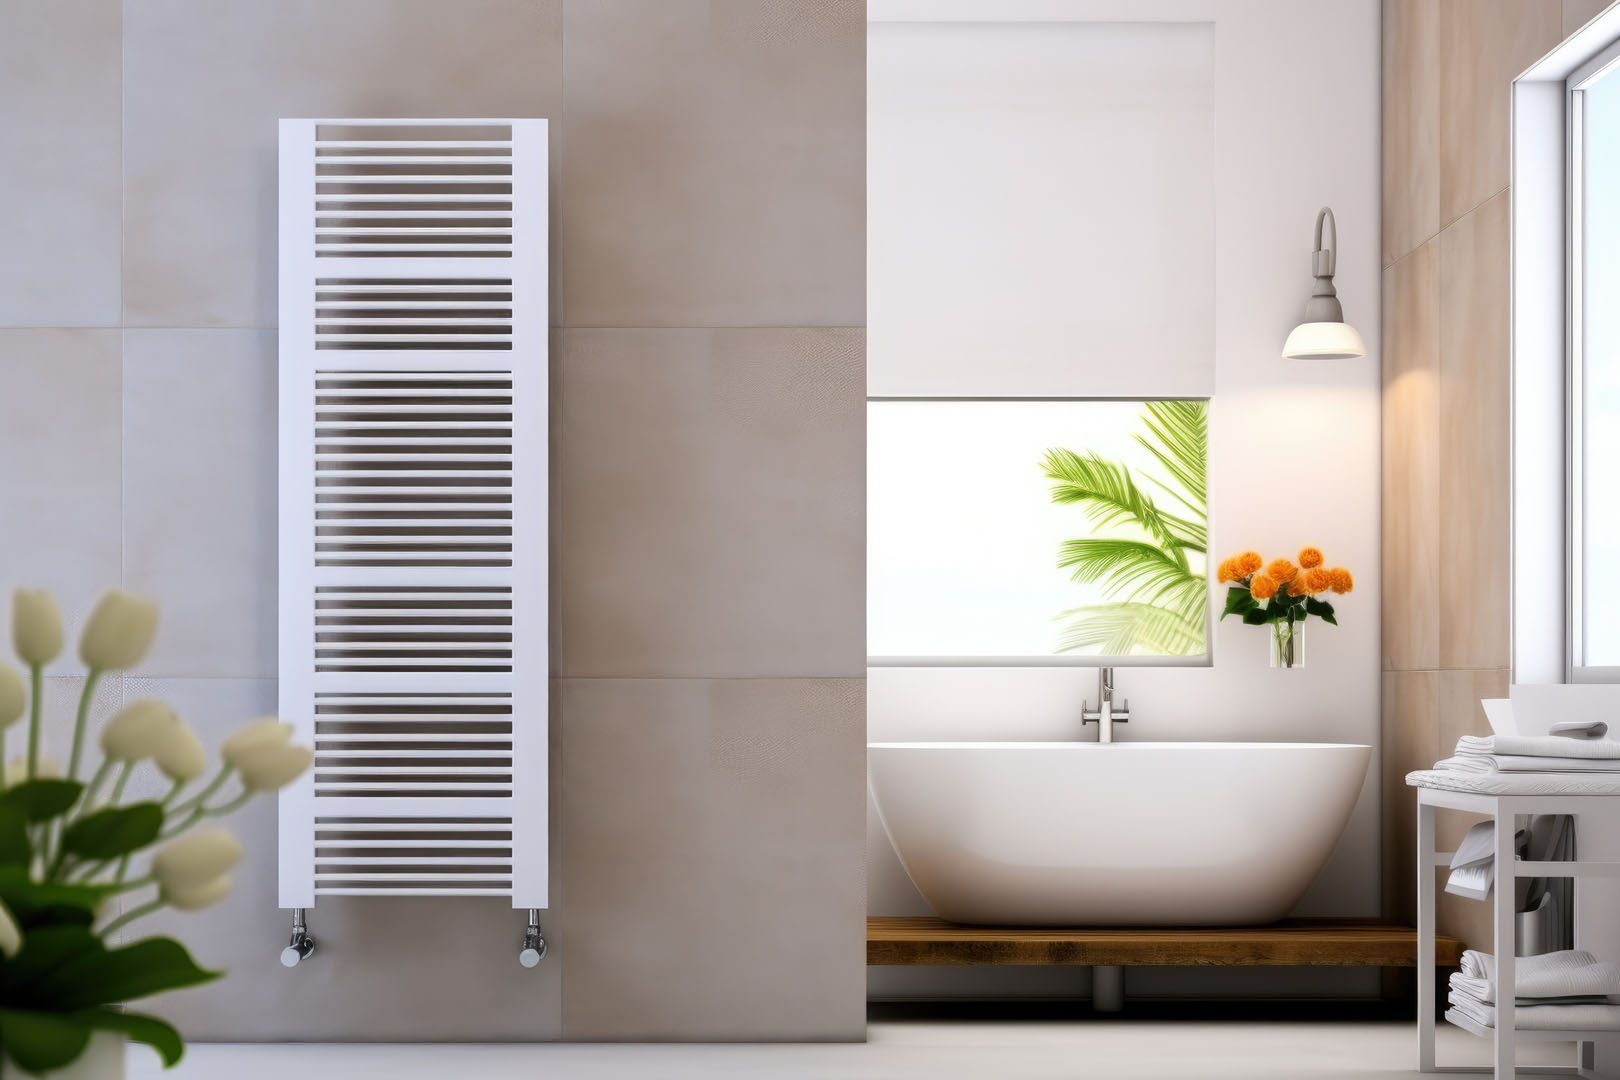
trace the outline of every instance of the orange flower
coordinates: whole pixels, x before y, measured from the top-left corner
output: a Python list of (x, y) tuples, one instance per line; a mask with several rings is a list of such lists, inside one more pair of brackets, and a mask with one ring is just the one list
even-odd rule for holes
[(1332, 568), (1328, 571), (1330, 578), (1330, 586), (1333, 592), (1340, 595), (1352, 592), (1354, 584), (1352, 575), (1346, 568)]
[(1266, 568), (1266, 574), (1279, 583), (1291, 582), (1298, 572), (1296, 567), (1288, 559), (1280, 558), (1271, 562)]
[(1270, 577), (1263, 573), (1259, 573), (1253, 579), (1250, 586), (1250, 593), (1257, 600), (1267, 600), (1274, 596), (1278, 589), (1277, 583)]
[(1298, 556), (1299, 563), (1301, 567), (1308, 570), (1323, 566), (1324, 556), (1320, 549), (1312, 546), (1308, 546), (1301, 549)]
[(1290, 597), (1297, 597), (1307, 595), (1309, 591), (1306, 581), (1307, 574), (1297, 574), (1288, 584), (1287, 592)]
[(1307, 590), (1312, 594), (1318, 594), (1331, 588), (1333, 579), (1329, 571), (1319, 568), (1308, 570), (1305, 576)]
[(1241, 576), (1245, 576), (1259, 572), (1265, 563), (1259, 553), (1251, 550), (1242, 553), (1236, 557), (1237, 568)]
[(1218, 582), (1223, 584), (1236, 580), (1239, 575), (1237, 574), (1233, 559), (1229, 558), (1220, 563), (1218, 569), (1217, 574)]

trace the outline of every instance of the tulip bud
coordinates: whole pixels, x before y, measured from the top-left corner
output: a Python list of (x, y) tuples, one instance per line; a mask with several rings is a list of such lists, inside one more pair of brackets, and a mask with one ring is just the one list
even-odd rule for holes
[(22, 717), (26, 704), (24, 684), (21, 675), (11, 665), (0, 662), (0, 731)]
[(103, 728), (100, 739), (101, 750), (109, 760), (135, 761), (155, 754), (169, 731), (179, 723), (175, 715), (163, 702), (150, 698), (143, 698), (129, 704), (113, 716)]
[(43, 666), (53, 660), (61, 652), (63, 632), (60, 613), (56, 601), (47, 590), (18, 588), (13, 593), (12, 623), (14, 648), (20, 659), (32, 666)]
[(80, 657), (91, 670), (106, 671), (127, 669), (139, 661), (147, 652), (155, 635), (158, 619), (158, 606), (149, 599), (117, 589), (111, 589), (102, 595), (92, 611), (80, 638)]
[(313, 759), (313, 751), (308, 747), (293, 745), (289, 746), (260, 748), (238, 756), (236, 763), (244, 789), (251, 791), (275, 791), (289, 783), (307, 769)]
[(241, 757), (263, 749), (279, 748), (287, 745), (293, 732), (293, 725), (280, 722), (275, 717), (267, 717), (253, 722), (243, 727), (227, 738), (221, 745), (221, 756), (230, 765), (237, 765)]
[(15, 956), (21, 945), (21, 932), (11, 913), (4, 903), (0, 901), (0, 954), (8, 960)]
[(152, 756), (157, 767), (172, 781), (181, 782), (192, 780), (201, 775), (207, 767), (207, 755), (201, 743), (193, 732), (182, 723), (176, 722), (162, 732)]
[(224, 899), (231, 890), (232, 883), (230, 877), (222, 874), (214, 879), (197, 884), (163, 889), (162, 898), (173, 907), (182, 911), (193, 911), (208, 907)]
[(165, 845), (151, 858), (151, 872), (166, 894), (173, 890), (198, 887), (217, 879), (237, 864), (244, 854), (243, 849), (230, 832), (222, 828), (212, 828), (189, 833)]
[[(27, 780), (27, 762), (25, 756), (19, 755), (7, 761), (4, 771), (4, 783), (7, 788)], [(62, 774), (61, 765), (53, 758), (42, 755), (37, 762), (36, 778), (45, 779), (60, 778)]]

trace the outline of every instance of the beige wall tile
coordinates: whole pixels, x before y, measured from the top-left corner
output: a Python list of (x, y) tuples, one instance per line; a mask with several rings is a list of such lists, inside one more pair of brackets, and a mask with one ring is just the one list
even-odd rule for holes
[(566, 680), (562, 685), (563, 779), (561, 816), (569, 957), (563, 1019), (564, 1036), (585, 1039), (815, 1040), (865, 1037), (864, 697), (862, 680)]
[[(1507, 697), (1510, 674), (1506, 669), (1488, 670), (1452, 670), (1439, 672), (1438, 756), (1449, 756), (1462, 734), (1488, 734), (1489, 727), (1480, 704), (1482, 698)], [(1489, 905), (1442, 893), (1437, 894), (1436, 923), (1442, 932), (1457, 935), (1476, 948), (1483, 942), (1487, 948), (1491, 939), (1491, 909)], [(1437, 847), (1441, 850), (1454, 850), (1468, 830), (1482, 816), (1449, 810), (1439, 810), (1436, 819)], [(1447, 871), (1442, 868), (1436, 872), (1442, 888)]]
[(1431, 671), (1391, 671), (1383, 673), (1382, 690), (1381, 757), (1383, 805), (1383, 906), (1386, 916), (1410, 921), (1415, 918), (1416, 796), (1403, 780), (1407, 772), (1430, 766), (1437, 759), (1438, 693), (1438, 673)]
[(275, 325), (277, 119), (282, 117), (407, 116), (507, 116), (552, 118), (554, 148), (561, 105), (561, 0), (462, 0), (451, 5), (430, 0), (280, 0), (272, 5), (239, 0), (129, 0), (126, 9), (124, 291), (125, 322), (137, 326), (271, 326)]
[(1511, 79), (1561, 40), (1560, 5), (1550, 0), (1440, 0), (1440, 223), (1448, 224), (1504, 189), (1509, 181), (1509, 87)]
[(1440, 222), (1440, 176), (1439, 143), (1440, 118), (1439, 53), (1440, 0), (1384, 0), (1382, 10), (1383, 147), (1382, 240), (1384, 266), (1400, 259), (1438, 231)]
[(0, 326), (110, 326), (119, 322), (121, 14), (119, 0), (76, 0), (70, 3), (41, 3), (36, 0), (0, 0), (0, 191)]
[(566, 326), (865, 325), (864, 4), (852, 0), (572, 0), (566, 6), (568, 136), (561, 219)]
[(1561, 30), (1564, 37), (1568, 36), (1610, 5), (1613, 0), (1562, 0), (1561, 15)]
[(277, 361), (275, 333), (267, 330), (131, 330), (124, 333), (124, 559), (127, 586), (157, 598), (165, 609), (162, 630), (152, 650), (137, 668), (142, 676), (274, 676), (277, 650)]
[(565, 330), (562, 354), (562, 627), (565, 675), (856, 676), (864, 672), (864, 450), (863, 331), (781, 328), (708, 330)]
[(6, 441), (6, 467), (0, 471), (0, 594), (8, 626), (11, 589), (18, 585), (49, 588), (57, 596), (67, 624), (68, 646), (51, 671), (66, 674), (82, 673), (72, 645), (80, 623), (102, 591), (122, 583), (120, 547), (120, 336), (116, 330), (44, 330), (0, 329), (0, 429)]
[(1509, 197), (1505, 191), (1443, 232), (1439, 242), (1440, 349), (1440, 519), (1441, 557), (1439, 580), (1440, 666), (1450, 668), (1503, 668), (1509, 666), (1509, 503), (1510, 499), (1509, 242)]
[[(228, 820), (248, 854), (235, 870), (232, 896), (214, 908), (192, 913), (163, 912), (132, 925), (144, 934), (171, 933), (185, 941), (201, 965), (227, 970), (224, 981), (152, 999), (151, 1010), (177, 1024), (188, 1038), (213, 1041), (309, 1040), (546, 1040), (559, 1036), (562, 950), (557, 940), (537, 969), (523, 969), (515, 958), (526, 918), (502, 899), (325, 897), (308, 913), (318, 952), (309, 962), (289, 970), (278, 962), (291, 925), (289, 912), (277, 907), (276, 800), (262, 797)], [(156, 696), (170, 703), (197, 731), (210, 752), (233, 728), (276, 707), (276, 688), (273, 679), (126, 679), (126, 697)], [(149, 797), (158, 793), (157, 779), (141, 772), (132, 788)]]
[(1429, 241), (1383, 271), (1382, 524), (1382, 650), (1385, 669), (1432, 669), (1439, 665), (1439, 613), (1436, 595), (1440, 555), (1439, 492), (1440, 485), (1438, 263), (1438, 242)]

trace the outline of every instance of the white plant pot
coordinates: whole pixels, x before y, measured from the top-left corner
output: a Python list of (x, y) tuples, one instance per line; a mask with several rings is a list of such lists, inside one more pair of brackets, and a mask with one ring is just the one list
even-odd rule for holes
[(9, 1080), (16, 1078), (27, 1080), (124, 1080), (126, 1037), (120, 1033), (97, 1030), (92, 1035), (90, 1041), (81, 1056), (63, 1069), (41, 1074), (24, 1071), (7, 1059), (0, 1075)]

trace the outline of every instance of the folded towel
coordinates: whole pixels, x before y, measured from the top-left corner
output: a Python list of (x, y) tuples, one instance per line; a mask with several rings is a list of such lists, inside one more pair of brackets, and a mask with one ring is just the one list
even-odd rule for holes
[(1485, 774), (1503, 772), (1620, 772), (1620, 758), (1597, 758), (1508, 755), (1461, 754), (1436, 762), (1435, 769)]
[(1540, 757), (1620, 758), (1620, 741), (1559, 736), (1531, 736), (1509, 735), (1477, 736), (1465, 735), (1459, 739), (1455, 751), (1456, 756), (1518, 755)]
[(1602, 738), (1607, 734), (1609, 725), (1602, 721), (1588, 721), (1586, 722), (1562, 722), (1552, 724), (1549, 729), (1549, 735), (1574, 738), (1591, 739)]
[[(1600, 961), (1591, 953), (1583, 950), (1562, 950), (1557, 952), (1515, 958), (1515, 988), (1518, 999), (1532, 998), (1597, 997), (1620, 996), (1620, 964)], [(1485, 1005), (1497, 1000), (1496, 959), (1494, 955), (1473, 950), (1464, 950), (1458, 975), (1461, 988)]]
[[(1546, 1004), (1529, 1006), (1515, 1006), (1514, 1025), (1516, 1030), (1562, 1030), (1599, 1031), (1620, 1030), (1620, 1005), (1590, 1004)], [(1449, 996), (1450, 1012), (1463, 1016), (1480, 1026), (1495, 1028), (1496, 1006), (1481, 1003), (1467, 996), (1454, 992)]]
[[(1521, 995), (1517, 999), (1517, 1006), (1529, 1006), (1559, 1004), (1611, 1004), (1620, 1005), (1620, 996), (1586, 995), (1551, 997), (1530, 997)], [(1494, 1002), (1481, 999), (1480, 992), (1483, 980), (1471, 979), (1459, 972), (1455, 972), (1449, 977), (1448, 984), (1450, 992), (1467, 996), (1479, 1004), (1490, 1005)]]

